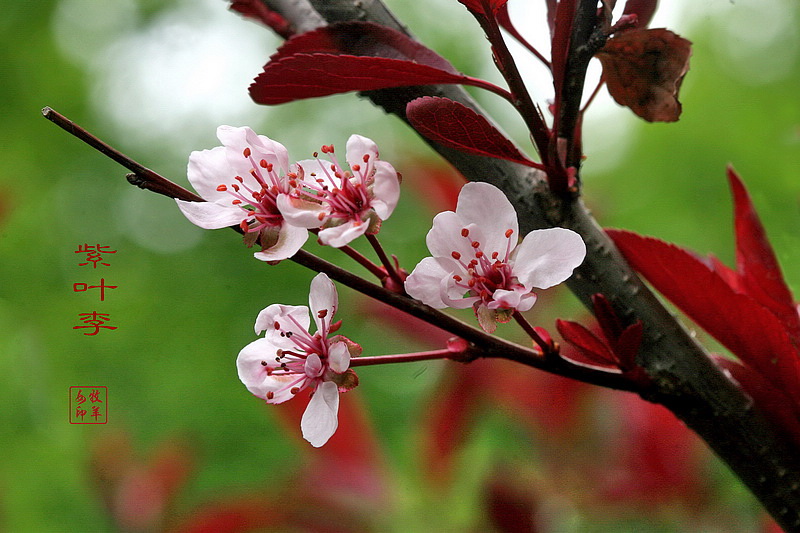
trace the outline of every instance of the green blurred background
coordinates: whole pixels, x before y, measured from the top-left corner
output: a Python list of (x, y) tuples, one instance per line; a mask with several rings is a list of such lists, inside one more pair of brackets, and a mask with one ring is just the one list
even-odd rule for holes
[[(0, 529), (8, 531), (110, 531), (116, 528), (88, 468), (97, 448), (114, 456), (114, 439), (130, 439), (135, 455), (144, 460), (164, 443), (180, 438), (189, 441), (195, 469), (174, 501), (173, 514), (181, 517), (219, 496), (251, 492), (269, 495), (312, 453), (295, 428), (278, 427), (272, 409), (248, 394), (237, 378), (234, 361), (239, 349), (255, 338), (252, 328), (257, 312), (271, 303), (305, 304), (311, 273), (287, 261), (271, 267), (255, 260), (231, 231), (204, 232), (188, 223), (169, 200), (127, 185), (123, 169), (42, 119), (40, 108), (50, 105), (140, 162), (183, 185), (188, 152), (216, 146), (215, 129), (218, 124), (248, 125), (288, 146), (292, 159), (303, 159), (324, 143), (342, 145), (354, 131), (373, 139), (405, 178), (402, 202), (381, 233), (382, 243), (409, 268), (426, 254), (423, 240), (434, 211), (414, 194), (424, 189), (428, 173), (447, 172), (432, 153), (398, 122), (350, 94), (267, 109), (250, 103), (245, 89), (280, 41), (266, 30), (227, 11), (224, 1), (86, 0), (6, 2), (0, 22), (0, 121), (0, 360), (3, 370), (0, 380)], [(586, 127), (585, 197), (602, 224), (654, 235), (730, 261), (732, 256), (731, 210), (724, 168), (732, 162), (749, 187), (794, 291), (800, 283), (800, 215), (798, 211), (800, 154), (800, 7), (792, 0), (680, 3), (661, 22), (694, 42), (694, 56), (682, 92), (684, 115), (677, 124), (646, 125), (608, 102), (599, 102)], [(478, 505), (482, 475), (498, 456), (537, 457), (537, 446), (503, 416), (486, 416), (469, 441), (453, 490), (434, 496), (419, 469), (419, 421), (448, 366), (432, 363), (360, 369), (361, 385), (352, 393), (363, 401), (385, 452), (397, 502), (375, 520), (377, 531), (477, 530), (488, 527)], [(390, 3), (421, 39), (466, 72), (495, 79), (482, 36), (456, 0)], [(696, 516), (682, 509), (635, 514), (610, 509), (597, 526), (597, 509), (586, 510), (562, 494), (555, 531), (684, 531)], [(416, 350), (426, 345), (423, 339), (409, 339), (386, 322), (376, 322), (361, 297), (341, 289), (343, 333), (363, 345), (365, 356)], [(722, 467), (711, 461), (703, 474), (714, 478), (713, 512), (726, 519), (715, 527), (706, 516), (699, 531), (757, 531), (762, 520), (759, 508)], [(69, 386), (108, 386), (109, 418), (107, 425), (71, 425), (68, 416)], [(90, 337), (74, 330), (79, 312), (108, 312), (118, 329)], [(82, 243), (111, 245), (110, 267), (79, 267), (75, 250)], [(548, 299), (555, 307), (532, 314), (537, 324), (552, 328), (552, 316), (578, 316), (581, 310), (567, 294)], [(495, 96), (478, 95), (522, 146), (527, 146), (521, 125)], [(96, 294), (72, 292), (73, 282), (96, 283), (101, 276), (117, 287), (98, 303)], [(349, 260), (309, 243), (306, 248), (349, 267)], [(539, 78), (535, 96), (542, 102), (550, 96)], [(292, 498), (283, 488), (275, 495), (285, 506)]]

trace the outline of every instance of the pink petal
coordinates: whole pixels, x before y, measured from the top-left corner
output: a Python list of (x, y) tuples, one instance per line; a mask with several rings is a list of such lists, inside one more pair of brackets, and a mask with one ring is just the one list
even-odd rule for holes
[(188, 220), (199, 227), (206, 229), (217, 229), (226, 227), (239, 225), (244, 218), (248, 215), (241, 209), (232, 205), (227, 207), (213, 202), (189, 202), (176, 199), (176, 202), (181, 211)]
[(581, 236), (570, 230), (562, 228), (550, 228), (539, 230), (535, 230), (529, 233), (515, 251), (512, 259), (514, 273), (522, 284), (527, 288), (537, 287), (543, 289), (548, 288), (564, 281), (571, 276), (573, 270), (583, 262), (586, 252), (586, 248)]
[[(280, 334), (281, 331), (298, 331), (298, 326), (307, 332), (310, 324), (309, 311), (308, 307), (304, 306), (297, 306), (278, 304), (273, 304), (259, 312), (255, 325), (255, 331), (257, 335), (266, 330), (266, 335), (274, 343), (283, 346), (288, 342), (292, 345), (290, 340)], [(276, 330), (275, 324), (280, 325)]]
[(348, 139), (346, 147), (346, 159), (348, 164), (351, 168), (355, 165), (359, 165), (364, 168), (365, 163), (363, 159), (363, 155), (369, 155), (369, 164), (374, 164), (379, 157), (378, 147), (375, 142), (368, 138), (355, 134)]
[(425, 304), (438, 309), (442, 309), (447, 307), (440, 295), (440, 285), (442, 279), (452, 275), (452, 273), (445, 270), (437, 259), (428, 256), (419, 263), (405, 281), (405, 288), (407, 293), (413, 298), (423, 302)]
[(254, 258), (264, 261), (277, 261), (287, 259), (295, 255), (306, 242), (308, 235), (308, 231), (304, 228), (296, 227), (284, 222), (280, 228), (278, 240), (271, 248), (254, 253)]
[[(267, 400), (267, 394), (271, 392), (275, 395), (267, 402), (272, 403), (281, 403), (290, 399), (294, 396), (286, 385), (297, 379), (297, 376), (270, 376), (267, 372), (268, 367), (261, 364), (262, 362), (271, 363), (273, 369), (276, 365), (275, 358), (278, 348), (268, 340), (262, 338), (252, 342), (243, 348), (238, 355), (236, 364), (239, 378), (251, 393), (263, 399)], [(296, 385), (301, 388), (306, 387), (305, 383)]]
[(348, 244), (365, 233), (369, 227), (369, 223), (365, 221), (358, 222), (351, 220), (346, 223), (321, 230), (318, 235), (320, 241), (324, 244), (335, 248), (339, 248)]
[[(310, 286), (309, 301), (311, 312), (317, 327), (317, 331), (327, 336), (327, 330), (322, 326), (331, 324), (338, 307), (338, 295), (335, 286), (325, 273), (319, 273), (313, 278)], [(326, 311), (326, 315), (321, 319), (319, 315), (321, 311)]]
[(380, 161), (376, 161), (375, 168), (374, 183), (372, 189), (374, 196), (371, 204), (376, 213), (381, 220), (387, 220), (394, 210), (399, 200), (400, 194), (400, 185), (396, 171), (392, 165), (386, 162)]
[(220, 202), (229, 205), (233, 198), (229, 193), (218, 191), (217, 187), (221, 184), (231, 184), (236, 173), (228, 163), (225, 147), (216, 147), (209, 150), (195, 151), (190, 154), (187, 169), (187, 177), (197, 193), (209, 202)]
[[(319, 228), (327, 220), (327, 209), (321, 204), (291, 197), (287, 194), (281, 194), (277, 196), (276, 203), (278, 208), (286, 221), (291, 225), (304, 228)], [(319, 215), (323, 215), (321, 219)]]
[(346, 342), (337, 342), (330, 345), (328, 356), (328, 362), (331, 369), (335, 372), (340, 374), (344, 372), (349, 368), (350, 360), (350, 354)]
[(303, 437), (315, 447), (319, 447), (325, 444), (337, 429), (338, 425), (338, 417), (339, 395), (337, 385), (332, 382), (324, 382), (318, 386), (301, 420), (301, 426)]
[(478, 182), (466, 183), (460, 192), (456, 212), (466, 223), (474, 223), (482, 229), (481, 246), (486, 253), (497, 251), (504, 257), (507, 243), (506, 230), (512, 230), (515, 239), (519, 237), (518, 229), (517, 214), (510, 202), (502, 191), (491, 184)]

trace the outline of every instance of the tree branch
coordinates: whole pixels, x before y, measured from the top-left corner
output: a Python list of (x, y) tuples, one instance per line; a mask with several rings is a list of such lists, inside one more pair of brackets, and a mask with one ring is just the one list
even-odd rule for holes
[[(502, 189), (516, 208), (523, 233), (540, 228), (558, 226), (569, 228), (581, 234), (588, 247), (588, 257), (568, 283), (572, 291), (591, 309), (591, 294), (601, 293), (608, 297), (617, 312), (629, 322), (638, 319), (644, 323), (644, 338), (638, 361), (653, 381), (654, 387), (645, 399), (663, 404), (695, 431), (742, 480), (776, 520), (787, 530), (800, 531), (800, 455), (790, 437), (774, 427), (753, 406), (751, 400), (712, 363), (707, 353), (661, 304), (633, 272), (579, 199), (566, 200), (550, 195), (541, 172), (502, 160), (466, 154), (426, 141), (470, 180), (487, 181)], [(348, 20), (368, 20), (409, 33), (380, 1), (348, 0), (261, 0), (270, 8), (280, 13), (300, 31), (307, 31), (325, 23)], [(376, 104), (404, 120), (406, 103), (420, 96), (445, 96), (487, 116), (464, 90), (456, 86), (430, 86), (380, 90), (364, 94)]]

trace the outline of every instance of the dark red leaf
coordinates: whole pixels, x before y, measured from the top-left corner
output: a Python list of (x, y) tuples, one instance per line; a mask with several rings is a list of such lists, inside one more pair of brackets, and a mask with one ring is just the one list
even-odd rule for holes
[(501, 133), (485, 118), (462, 104), (445, 98), (435, 97), (422, 97), (408, 103), (406, 110), (408, 120), (417, 131), (429, 139), (463, 152), (509, 160), (525, 165), (540, 168), (541, 166), (529, 160)]
[(735, 216), (736, 254), (737, 271), (741, 279), (745, 292), (774, 313), (784, 324), (796, 340), (800, 340), (800, 320), (791, 293), (784, 280), (779, 264), (747, 191), (740, 179), (733, 169), (728, 167), (728, 177), (734, 200)]
[(380, 57), (388, 59), (408, 60), (454, 74), (460, 73), (445, 59), (417, 41), (398, 31), (388, 27), (369, 22), (338, 22), (337, 23), (298, 35), (287, 41), (271, 56), (270, 60), (275, 61), (300, 53), (324, 53), (372, 57)]
[(665, 29), (635, 29), (621, 32), (608, 40), (605, 45), (595, 56), (602, 62), (604, 76), (610, 94), (618, 104), (628, 107), (643, 119), (652, 122), (670, 122), (677, 121), (681, 112), (681, 105), (677, 97), (683, 78), (688, 70), (691, 51), (691, 42)]
[(294, 37), (279, 48), (250, 87), (250, 94), (255, 102), (270, 105), (352, 91), (363, 91), (405, 86), (446, 83), (481, 84), (480, 80), (474, 80), (459, 73), (442, 57), (400, 32), (376, 24), (363, 22), (348, 22), (335, 24)]
[(744, 362), (759, 372), (775, 386), (784, 390), (800, 403), (800, 367), (797, 350), (778, 319), (769, 311), (749, 296), (737, 293), (709, 266), (689, 252), (666, 242), (620, 230), (606, 230), (633, 268), (639, 272), (660, 292)]
[(273, 30), (279, 35), (285, 39), (289, 38), (295, 33), (289, 22), (277, 12), (268, 8), (261, 0), (234, 0), (231, 4), (230, 9), (238, 12), (246, 17), (253, 19), (262, 23)]
[(363, 57), (323, 54), (298, 54), (291, 57), (269, 63), (249, 88), (251, 97), (257, 104), (274, 105), (309, 98), (326, 96), (353, 91), (365, 91), (413, 85), (444, 84), (466, 83), (466, 78), (426, 66), (407, 61), (370, 57)]
[(644, 28), (649, 24), (657, 7), (657, 0), (628, 0), (625, 5), (623, 15), (635, 14), (637, 17), (637, 27)]
[(573, 355), (567, 357), (562, 354), (562, 356), (577, 364), (597, 367), (619, 369), (619, 363), (613, 351), (600, 339), (596, 335), (580, 324), (575, 322), (558, 319), (556, 322), (556, 326), (563, 339), (578, 349), (577, 350), (578, 359)]

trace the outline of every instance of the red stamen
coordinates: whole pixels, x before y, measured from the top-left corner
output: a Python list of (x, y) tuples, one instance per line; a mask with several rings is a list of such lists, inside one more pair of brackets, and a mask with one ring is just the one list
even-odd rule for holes
[(459, 260), (461, 256), (461, 254), (460, 253), (456, 251), (452, 251), (450, 255), (454, 258), (452, 259)]
[(223, 192), (227, 191), (227, 186), (223, 184), (219, 185), (218, 185), (216, 189), (219, 192)]
[(462, 237), (466, 237), (469, 235), (469, 231), (467, 228), (463, 228), (461, 231), (461, 233)]
[(243, 150), (243, 154), (245, 158), (249, 158), (251, 154), (251, 149), (248, 147), (247, 147)]

